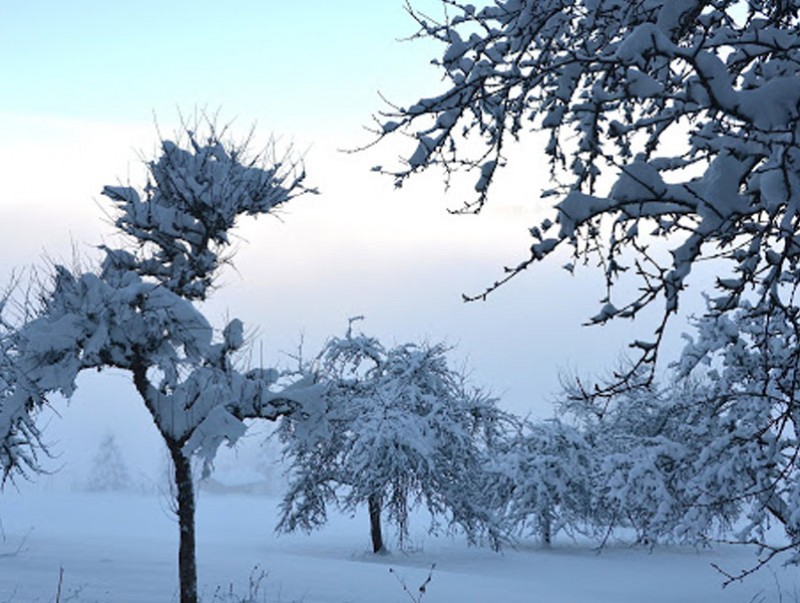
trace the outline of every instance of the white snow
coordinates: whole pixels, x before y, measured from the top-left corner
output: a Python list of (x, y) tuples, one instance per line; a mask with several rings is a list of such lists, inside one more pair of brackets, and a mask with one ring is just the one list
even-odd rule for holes
[[(615, 542), (598, 555), (592, 547), (559, 539), (549, 551), (528, 543), (495, 554), (487, 548), (468, 547), (461, 537), (429, 537), (425, 517), (412, 517), (410, 550), (377, 557), (369, 553), (368, 524), (365, 512), (352, 517), (332, 515), (330, 525), (311, 535), (276, 536), (272, 531), (278, 514), (276, 499), (238, 495), (222, 496), (202, 493), (198, 505), (198, 546), (200, 590), (203, 601), (233, 601), (222, 597), (231, 588), (242, 597), (247, 594), (249, 576), (265, 571), (257, 601), (321, 603), (401, 603), (409, 600), (397, 579), (403, 579), (414, 595), (433, 564), (437, 564), (422, 602), (507, 603), (553, 602), (584, 603), (735, 602), (788, 600), (800, 585), (796, 569), (776, 566), (723, 590), (721, 577), (710, 563), (737, 570), (753, 562), (752, 551), (729, 546), (708, 550), (672, 547), (648, 551)], [(7, 489), (0, 500), (3, 536), (0, 542), (0, 601), (44, 603), (55, 599), (60, 567), (63, 571), (62, 601), (139, 603), (177, 600), (177, 529), (165, 497), (115, 494), (57, 493), (26, 487), (22, 493)]]

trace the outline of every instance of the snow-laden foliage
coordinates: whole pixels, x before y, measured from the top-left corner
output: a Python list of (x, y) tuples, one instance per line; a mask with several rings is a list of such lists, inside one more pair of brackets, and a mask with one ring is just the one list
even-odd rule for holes
[(207, 139), (189, 131), (187, 146), (163, 140), (160, 159), (149, 163), (150, 179), (143, 196), (130, 187), (106, 187), (103, 193), (117, 203), (120, 213), (115, 226), (134, 239), (134, 250), (104, 248), (105, 257), (97, 271), (75, 272), (56, 265), (50, 288), (42, 291), (38, 310), (12, 327), (3, 322), (0, 352), (0, 466), (4, 480), (39, 469), (37, 451), (43, 447), (35, 417), (53, 392), (69, 397), (75, 392), (77, 375), (84, 370), (111, 367), (127, 371), (170, 452), (173, 463), (181, 537), (180, 551), (181, 603), (197, 603), (194, 551), (194, 497), (191, 460), (200, 457), (207, 474), (219, 445), (232, 444), (246, 431), (245, 418), (275, 419), (319, 397), (319, 389), (308, 376), (285, 382), (277, 370), (260, 368), (240, 372), (232, 359), (245, 343), (243, 323), (233, 318), (217, 336), (195, 302), (205, 299), (238, 216), (263, 214), (306, 190), (293, 165), (262, 166), (257, 160), (247, 160), (243, 149), (224, 144), (212, 129)]
[(577, 419), (578, 429), (591, 449), (591, 476), (592, 502), (585, 516), (599, 535), (619, 527), (633, 528), (638, 542), (652, 544), (661, 541), (704, 543), (729, 531), (742, 512), (742, 502), (737, 493), (729, 494), (719, 490), (707, 491), (697, 483), (697, 474), (720, 460), (707, 454), (719, 432), (719, 420), (709, 402), (705, 383), (689, 379), (664, 387), (655, 383), (641, 384), (646, 379), (639, 371), (639, 386), (616, 394), (600, 409), (591, 399), (591, 395), (571, 386), (563, 409)]
[[(698, 337), (690, 339), (678, 368), (681, 375), (704, 374), (703, 403), (713, 411), (713, 435), (702, 455), (692, 487), (717, 499), (741, 501), (749, 523), (737, 534), (740, 540), (754, 540), (764, 545), (769, 557), (788, 550), (794, 563), (800, 561), (800, 432), (800, 369), (797, 350), (800, 345), (800, 325), (797, 312), (776, 303), (768, 307), (743, 300), (735, 312), (728, 316), (706, 316), (697, 321)], [(775, 520), (783, 527), (787, 541), (782, 546), (765, 541), (765, 528)]]
[[(715, 255), (726, 259), (727, 276), (718, 278), (709, 313), (722, 316), (736, 308), (746, 291), (753, 289), (761, 300), (783, 293), (783, 283), (799, 280), (798, 210), (800, 106), (800, 3), (794, 1), (650, 0), (499, 0), (479, 6), (455, 0), (444, 0), (445, 18), (441, 21), (412, 11), (420, 26), (419, 36), (440, 41), (443, 53), (434, 62), (442, 68), (446, 89), (405, 107), (396, 107), (378, 117), (380, 137), (406, 134), (416, 141), (402, 169), (390, 170), (399, 185), (412, 173), (438, 166), (450, 177), (459, 169), (475, 173), (477, 199), (465, 209), (479, 211), (513, 141), (533, 130), (544, 132), (552, 186), (545, 194), (555, 198), (553, 215), (529, 229), (533, 238), (529, 255), (483, 295), (566, 244), (575, 256), (568, 269), (583, 261), (601, 266), (610, 290), (592, 322), (601, 323), (616, 317), (633, 317), (652, 302), (663, 300), (663, 318), (650, 341), (636, 341), (641, 364), (654, 364), (667, 320), (677, 309), (681, 290), (697, 260)], [(625, 272), (638, 277), (640, 286), (619, 291), (613, 287)], [(671, 253), (656, 253), (650, 243), (659, 238)]]
[(583, 530), (592, 514), (594, 451), (581, 431), (556, 419), (526, 424), (511, 437), (495, 446), (487, 467), (486, 491), (492, 498), (492, 505), (503, 519), (510, 532), (536, 534), (544, 544), (550, 544), (553, 536), (563, 530), (572, 533)]
[(707, 454), (721, 425), (705, 398), (708, 390), (692, 380), (661, 388), (655, 384), (646, 384), (641, 369), (635, 376), (639, 386), (618, 392), (599, 407), (591, 394), (570, 383), (559, 406), (560, 418), (523, 424), (520, 430), (497, 445), (489, 462), (487, 489), (508, 530), (517, 534), (535, 533), (546, 545), (559, 531), (591, 537), (601, 544), (620, 529), (633, 530), (637, 543), (650, 544), (669, 540), (701, 545), (729, 531), (733, 523), (743, 515), (744, 506), (738, 491), (712, 489), (712, 496), (697, 479), (704, 470), (714, 471), (716, 458)]
[(500, 537), (499, 527), (489, 507), (483, 478), (488, 448), (501, 434), (510, 418), (495, 406), (495, 399), (468, 387), (463, 375), (448, 366), (446, 346), (406, 344), (386, 349), (378, 340), (349, 330), (345, 337), (330, 339), (317, 360), (317, 379), (328, 387), (319, 408), (304, 407), (304, 412), (283, 417), (280, 434), (289, 463), (289, 489), (283, 503), (279, 530), (312, 529), (326, 522), (327, 505), (332, 503), (349, 512), (366, 503), (397, 526), (401, 540), (407, 535), (409, 510), (422, 502), (435, 519), (445, 518), (449, 524), (461, 526), (471, 540), (487, 535), (495, 545)]
[[(137, 237), (142, 246), (137, 255), (121, 249), (105, 249), (106, 256), (98, 272), (74, 273), (62, 266), (56, 266), (51, 290), (43, 292), (38, 315), (8, 332), (3, 343), (13, 360), (4, 374), (5, 386), (0, 409), (0, 433), (4, 442), (3, 473), (7, 479), (13, 471), (37, 469), (33, 447), (39, 446), (35, 415), (52, 391), (71, 397), (79, 371), (89, 368), (114, 367), (130, 371), (135, 385), (163, 436), (179, 444), (187, 456), (198, 454), (209, 464), (220, 442), (234, 442), (244, 431), (243, 419), (251, 417), (275, 418), (287, 410), (297, 385), (283, 393), (276, 370), (255, 369), (240, 373), (230, 358), (244, 343), (242, 322), (233, 318), (216, 340), (212, 328), (191, 298), (204, 297), (218, 263), (212, 243), (222, 246), (238, 215), (263, 212), (303, 190), (298, 178), (290, 190), (271, 180), (274, 170), (241, 165), (238, 151), (225, 152), (222, 143), (213, 137), (203, 145), (190, 133), (190, 150), (184, 150), (165, 140), (161, 160), (149, 164), (155, 181), (148, 185), (146, 201), (141, 202), (133, 189), (124, 189), (129, 200), (116, 224)], [(164, 193), (157, 186), (161, 181), (170, 184)], [(182, 250), (167, 261), (166, 253)], [(182, 198), (185, 189), (194, 196)]]
[[(702, 318), (697, 324), (701, 335), (690, 343), (681, 364), (675, 366), (674, 381), (665, 387), (652, 383), (616, 393), (600, 408), (590, 393), (570, 385), (562, 409), (576, 420), (576, 428), (591, 450), (591, 504), (586, 515), (583, 508), (575, 509), (598, 536), (620, 527), (633, 528), (640, 543), (676, 541), (700, 544), (719, 541), (759, 544), (760, 555), (754, 565), (738, 574), (726, 573), (729, 581), (745, 576), (783, 552), (794, 564), (800, 560), (800, 498), (799, 444), (797, 436), (797, 367), (793, 357), (798, 333), (779, 317), (762, 315), (746, 303), (731, 317)], [(784, 539), (770, 526), (782, 527)], [(565, 465), (573, 467), (565, 454)]]
[[(247, 148), (223, 144), (215, 135), (207, 140), (200, 140), (189, 131), (187, 149), (171, 141), (163, 141), (161, 157), (148, 163), (150, 181), (144, 190), (144, 199), (135, 188), (120, 186), (105, 186), (102, 193), (117, 203), (120, 214), (114, 223), (121, 231), (131, 236), (142, 252), (138, 258), (120, 257), (132, 261), (127, 265), (141, 275), (153, 277), (173, 292), (187, 299), (204, 299), (221, 260), (220, 251), (229, 244), (229, 234), (240, 215), (256, 215), (266, 213), (305, 190), (302, 184), (305, 173), (296, 173), (295, 166), (288, 156), (268, 167), (259, 164), (261, 157), (247, 158)], [(274, 149), (267, 151), (274, 156)]]
[[(23, 477), (28, 477), (30, 470), (39, 468), (38, 454), (43, 448), (40, 430), (33, 417), (22, 409), (18, 414), (9, 421), (13, 423), (5, 437), (0, 440), (0, 464), (6, 477), (13, 466)], [(0, 404), (0, 422), (8, 409), (7, 398), (17, 385), (19, 374), (15, 367), (15, 349), (17, 342), (16, 332), (13, 325), (5, 319), (9, 297), (8, 291), (0, 302)]]

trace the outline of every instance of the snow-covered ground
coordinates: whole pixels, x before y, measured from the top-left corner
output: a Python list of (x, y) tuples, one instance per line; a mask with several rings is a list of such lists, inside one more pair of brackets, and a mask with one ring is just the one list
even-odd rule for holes
[[(774, 567), (725, 589), (711, 562), (735, 571), (753, 562), (752, 552), (730, 546), (704, 551), (669, 546), (649, 552), (617, 544), (598, 554), (590, 547), (564, 541), (545, 551), (532, 544), (498, 552), (467, 546), (459, 536), (430, 536), (423, 518), (412, 524), (407, 550), (377, 557), (369, 553), (366, 517), (333, 516), (328, 526), (318, 534), (274, 535), (277, 500), (266, 497), (201, 493), (198, 512), (198, 548), (201, 593), (205, 602), (231, 602), (248, 595), (250, 578), (259, 584), (257, 601), (318, 603), (405, 602), (412, 600), (399, 581), (404, 581), (413, 597), (435, 563), (430, 584), (421, 598), (422, 602), (518, 602), (611, 603), (800, 601), (800, 577), (795, 568)], [(165, 496), (149, 495), (68, 493), (26, 488), (21, 493), (8, 488), (0, 496), (0, 516), (3, 530), (0, 545), (0, 602), (54, 602), (62, 567), (61, 601), (138, 603), (177, 600), (177, 528)], [(227, 598), (232, 589), (240, 598)]]

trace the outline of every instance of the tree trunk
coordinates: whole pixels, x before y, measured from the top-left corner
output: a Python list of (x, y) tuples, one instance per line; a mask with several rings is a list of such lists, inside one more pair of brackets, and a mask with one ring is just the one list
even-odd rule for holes
[(381, 525), (381, 501), (378, 495), (373, 494), (368, 497), (368, 503), (370, 522), (370, 529), (373, 551), (375, 553), (380, 553), (385, 551), (382, 534)]
[(542, 511), (539, 519), (542, 544), (545, 548), (550, 548), (552, 543), (552, 522), (551, 515), (549, 510)]
[(169, 447), (175, 470), (175, 482), (177, 490), (177, 511), (180, 531), (179, 554), (180, 603), (197, 603), (197, 579), (195, 529), (195, 504), (194, 489), (190, 459), (186, 458), (177, 444), (170, 442)]

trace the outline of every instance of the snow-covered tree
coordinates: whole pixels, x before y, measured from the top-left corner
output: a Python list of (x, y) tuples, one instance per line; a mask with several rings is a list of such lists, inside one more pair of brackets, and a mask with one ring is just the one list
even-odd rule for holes
[(492, 504), (512, 533), (534, 532), (545, 546), (550, 546), (553, 537), (561, 530), (573, 532), (591, 524), (592, 508), (594, 497), (594, 451), (580, 430), (556, 419), (523, 424), (514, 435), (493, 448), (491, 456), (488, 460), (485, 491), (492, 497)]
[(84, 488), (89, 491), (97, 492), (108, 491), (122, 491), (131, 488), (130, 474), (126, 463), (113, 434), (110, 433), (103, 437), (93, 458), (91, 467)]
[(575, 385), (568, 386), (562, 409), (576, 419), (579, 431), (592, 450), (592, 499), (590, 519), (598, 535), (608, 534), (618, 527), (633, 528), (639, 543), (652, 544), (661, 541), (677, 541), (695, 544), (704, 543), (730, 526), (739, 517), (740, 507), (737, 501), (718, 499), (713, 503), (692, 485), (704, 451), (714, 436), (716, 423), (712, 408), (701, 399), (702, 386), (694, 381), (678, 381), (667, 386), (646, 382), (646, 377), (640, 370), (636, 377), (640, 381), (639, 386), (614, 394), (600, 408), (591, 400), (592, 396)]
[[(700, 545), (728, 537), (758, 499), (750, 476), (756, 466), (725, 450), (733, 436), (729, 417), (722, 416), (714, 402), (716, 384), (709, 380), (678, 376), (666, 386), (651, 382), (640, 368), (634, 375), (636, 386), (607, 397), (601, 407), (580, 385), (580, 381), (568, 382), (558, 407), (559, 418), (522, 424), (515, 434), (500, 440), (487, 464), (487, 491), (491, 497), (491, 504), (512, 534), (535, 533), (546, 546), (559, 531), (597, 538), (601, 547), (618, 529), (633, 530), (637, 543), (651, 545), (661, 542), (678, 542)], [(747, 529), (738, 533), (742, 540), (754, 532), (762, 535), (769, 519), (762, 514), (757, 524), (751, 511)]]
[[(419, 24), (418, 36), (440, 42), (443, 52), (434, 62), (444, 74), (445, 88), (406, 106), (393, 108), (377, 116), (379, 138), (406, 134), (415, 142), (403, 167), (379, 169), (394, 176), (399, 186), (412, 174), (437, 166), (450, 178), (460, 170), (475, 174), (476, 196), (463, 210), (480, 211), (499, 171), (514, 154), (515, 141), (537, 130), (543, 137), (543, 151), (549, 160), (552, 187), (542, 195), (554, 199), (552, 215), (538, 224), (529, 224), (532, 239), (529, 253), (479, 298), (564, 246), (571, 248), (574, 259), (565, 266), (570, 271), (583, 262), (600, 266), (608, 285), (593, 323), (635, 316), (659, 299), (664, 308), (651, 340), (632, 342), (640, 365), (654, 365), (668, 318), (676, 312), (691, 269), (703, 258), (722, 258), (708, 313), (721, 316), (734, 310), (748, 290), (763, 304), (776, 295), (791, 306), (789, 284), (798, 282), (800, 191), (800, 26), (798, 2), (781, 0), (495, 0), (478, 6), (458, 0), (441, 0), (445, 10), (441, 19), (410, 11)], [(622, 280), (634, 281), (636, 286), (614, 287)]]
[[(699, 329), (702, 335), (689, 346), (666, 387), (653, 382), (608, 396), (603, 406), (598, 406), (590, 393), (570, 384), (562, 409), (576, 419), (578, 429), (592, 450), (592, 512), (589, 518), (597, 535), (604, 538), (616, 528), (632, 528), (641, 544), (674, 541), (703, 545), (720, 541), (758, 545), (760, 553), (756, 564), (735, 574), (721, 568), (729, 584), (765, 565), (780, 553), (787, 553), (790, 561), (797, 564), (800, 545), (798, 534), (798, 448), (793, 387), (795, 367), (785, 362), (790, 356), (793, 337), (782, 322), (755, 316), (741, 309), (731, 319), (701, 319)], [(781, 543), (771, 525), (781, 525), (785, 537)], [(692, 353), (709, 361), (701, 366), (692, 361)]]
[(76, 391), (76, 377), (82, 370), (112, 367), (127, 371), (166, 445), (173, 463), (180, 533), (179, 564), (182, 603), (197, 603), (192, 458), (199, 458), (208, 472), (218, 446), (236, 441), (245, 431), (245, 418), (275, 419), (317, 395), (317, 389), (307, 377), (283, 384), (278, 370), (257, 368), (243, 372), (236, 368), (233, 358), (244, 342), (242, 321), (233, 318), (217, 336), (196, 303), (206, 299), (229, 242), (230, 233), (240, 216), (264, 214), (307, 190), (303, 184), (304, 175), (289, 157), (249, 157), (244, 148), (225, 143), (212, 126), (206, 135), (187, 130), (185, 140), (162, 141), (160, 157), (147, 164), (149, 180), (143, 194), (128, 186), (106, 186), (102, 193), (116, 204), (116, 227), (132, 239), (129, 250), (104, 247), (105, 256), (98, 270), (78, 273), (56, 265), (51, 287), (43, 291), (35, 316), (24, 315), (16, 325), (3, 331), (0, 403), (0, 463), (4, 481), (40, 468), (36, 453), (43, 448), (37, 417), (53, 392), (69, 397)]
[(352, 332), (352, 324), (345, 337), (330, 340), (318, 358), (317, 379), (328, 387), (319, 407), (283, 417), (280, 430), (289, 463), (289, 489), (283, 501), (279, 530), (310, 529), (324, 524), (329, 502), (349, 512), (366, 503), (369, 510), (373, 551), (385, 550), (381, 527), (382, 515), (398, 527), (400, 539), (407, 535), (409, 509), (423, 502), (434, 520), (445, 518), (452, 525), (461, 526), (472, 541), (487, 535), (495, 546), (501, 537), (500, 528), (489, 507), (483, 479), (488, 447), (505, 427), (509, 417), (495, 406), (496, 400), (478, 390), (470, 389), (462, 374), (448, 366), (446, 346), (406, 344), (387, 349), (376, 339)]
[[(703, 494), (702, 501), (706, 505), (721, 501), (736, 501), (747, 521), (736, 534), (736, 540), (761, 544), (761, 566), (779, 553), (789, 553), (790, 562), (800, 562), (800, 407), (800, 368), (797, 351), (800, 344), (800, 325), (797, 311), (774, 300), (767, 304), (742, 300), (735, 312), (728, 316), (706, 316), (697, 320), (698, 336), (689, 342), (677, 367), (679, 374), (687, 378), (699, 375), (703, 384), (695, 402), (707, 408), (710, 437), (705, 437), (707, 444), (696, 460), (695, 474), (690, 487)], [(784, 529), (785, 541), (780, 545), (766, 539), (766, 529), (775, 521)]]

